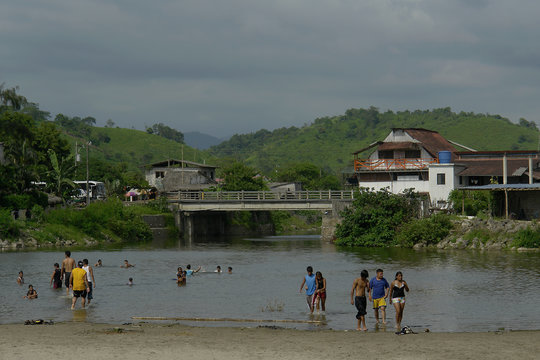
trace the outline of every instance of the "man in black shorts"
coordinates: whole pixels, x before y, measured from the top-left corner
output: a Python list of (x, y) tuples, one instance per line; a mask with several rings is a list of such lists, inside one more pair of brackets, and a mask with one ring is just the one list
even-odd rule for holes
[(83, 261), (78, 261), (78, 267), (73, 270), (70, 277), (70, 284), (73, 290), (73, 296), (71, 309), (74, 310), (76, 302), (79, 297), (82, 297), (82, 307), (84, 310), (86, 303), (86, 297), (89, 290), (89, 286), (86, 274), (86, 272), (83, 268)]
[[(365, 316), (367, 313), (366, 308), (367, 304), (366, 295), (366, 288), (368, 293), (370, 292), (369, 281), (368, 277), (369, 277), (367, 270), (362, 270), (360, 278), (355, 279), (351, 292), (351, 305), (354, 304), (357, 309), (357, 330), (367, 331), (367, 328), (365, 322)], [(353, 295), (356, 294), (356, 295), (353, 303)]]
[(74, 259), (70, 257), (71, 253), (68, 249), (66, 252), (65, 250), (65, 258), (62, 262), (61, 273), (61, 277), (63, 276), (64, 277), (64, 281), (66, 288), (66, 294), (69, 295), (70, 283), (70, 276), (73, 269), (76, 265)]

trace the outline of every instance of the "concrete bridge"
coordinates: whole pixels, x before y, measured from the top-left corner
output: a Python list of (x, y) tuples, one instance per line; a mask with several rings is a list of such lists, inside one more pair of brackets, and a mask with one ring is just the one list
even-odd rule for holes
[(354, 200), (354, 190), (341, 190), (337, 191), (327, 190), (319, 190), (317, 191), (277, 192), (267, 191), (242, 191), (220, 192), (177, 192), (167, 193), (168, 202), (175, 212), (176, 224), (186, 239), (192, 239), (195, 234), (225, 234), (225, 213), (235, 211), (250, 211), (254, 212), (284, 210), (311, 210), (320, 211), (330, 216), (335, 216)]

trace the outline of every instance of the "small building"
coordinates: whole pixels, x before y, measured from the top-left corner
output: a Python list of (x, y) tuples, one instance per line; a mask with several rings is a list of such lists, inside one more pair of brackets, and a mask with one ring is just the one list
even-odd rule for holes
[(268, 183), (269, 190), (273, 192), (280, 193), (294, 192), (298, 191), (302, 191), (302, 183), (300, 182), (270, 182), (272, 183)]
[(215, 172), (216, 166), (209, 165), (183, 160), (170, 159), (143, 166), (145, 169), (145, 177), (150, 186), (155, 188), (160, 192), (183, 191), (199, 191), (208, 188), (217, 184), (215, 176)]

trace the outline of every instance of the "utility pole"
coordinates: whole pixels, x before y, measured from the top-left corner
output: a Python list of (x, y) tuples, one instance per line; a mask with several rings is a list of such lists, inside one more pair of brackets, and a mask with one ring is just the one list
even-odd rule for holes
[(88, 143), (86, 145), (86, 205), (87, 207), (90, 203), (90, 198), (89, 179), (89, 147), (91, 143), (89, 140)]

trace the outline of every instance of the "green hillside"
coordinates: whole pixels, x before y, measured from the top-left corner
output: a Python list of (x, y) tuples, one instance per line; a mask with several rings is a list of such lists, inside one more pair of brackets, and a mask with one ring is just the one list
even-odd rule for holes
[(231, 139), (208, 149), (216, 157), (230, 157), (245, 161), (250, 165), (260, 169), (269, 175), (278, 167), (291, 163), (307, 161), (334, 172), (338, 172), (349, 169), (352, 163), (352, 152), (359, 150), (378, 140), (383, 140), (392, 128), (422, 128), (437, 131), (448, 139), (478, 150), (502, 150), (537, 149), (539, 134), (535, 124), (524, 119), (520, 119), (520, 124), (515, 124), (498, 115), (467, 113), (453, 113), (449, 107), (441, 109), (393, 112), (389, 111), (382, 113), (372, 107), (368, 109), (348, 109), (344, 115), (319, 118), (312, 123), (299, 128), (295, 127), (282, 128), (272, 131), (264, 130), (242, 135), (234, 135)]
[[(140, 166), (154, 162), (161, 161), (169, 158), (182, 159), (182, 156), (186, 160), (212, 164), (215, 158), (207, 153), (165, 138), (160, 136), (149, 134), (147, 132), (133, 129), (100, 127), (91, 127), (90, 137), (92, 144), (90, 147), (90, 159), (95, 158), (112, 162), (122, 162), (127, 163), (130, 169), (134, 170)], [(80, 146), (85, 140), (76, 136), (71, 136), (67, 132), (67, 137), (74, 149), (76, 141)], [(81, 158), (84, 160), (85, 154), (85, 149), (80, 149)]]

